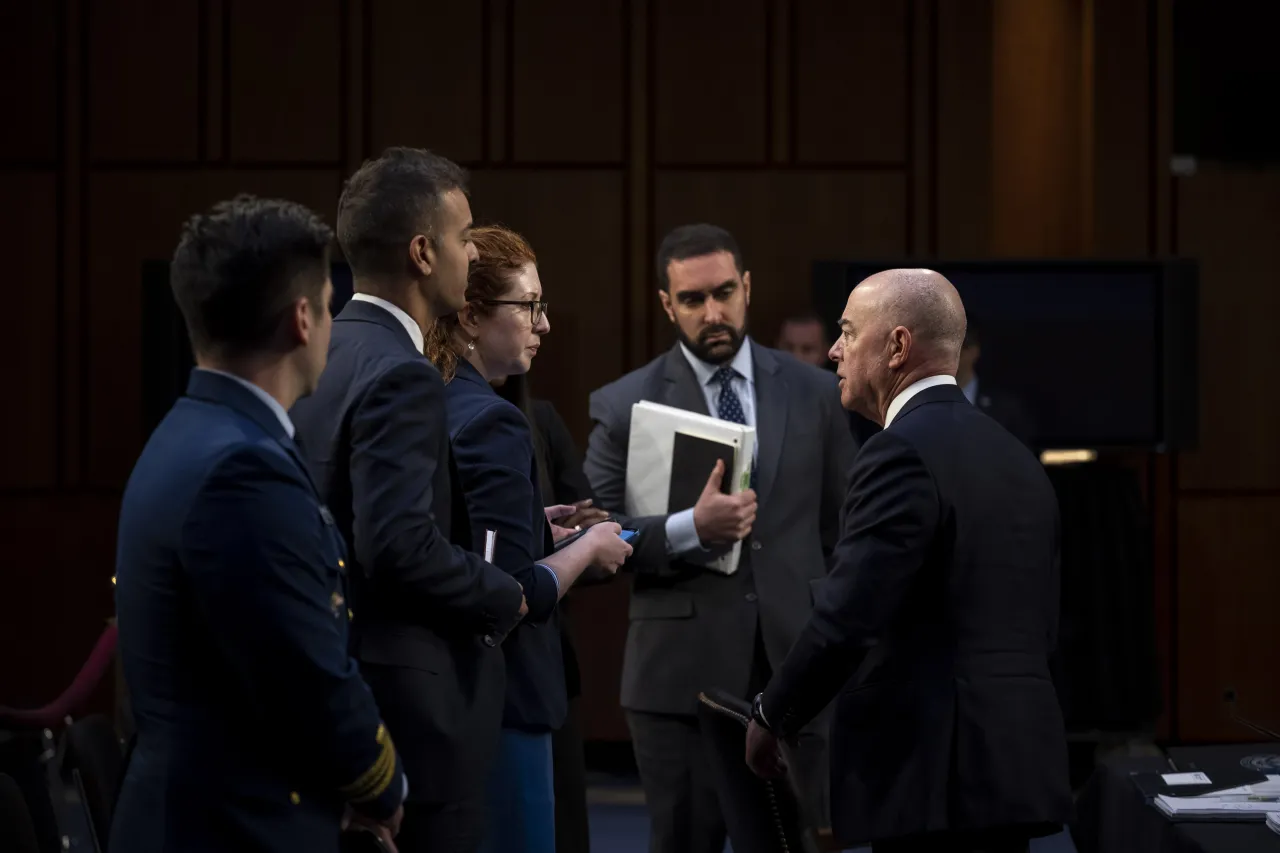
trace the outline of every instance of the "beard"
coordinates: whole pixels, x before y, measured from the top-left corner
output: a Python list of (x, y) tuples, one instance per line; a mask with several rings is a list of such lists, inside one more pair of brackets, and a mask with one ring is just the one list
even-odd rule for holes
[[(736, 329), (728, 325), (721, 324), (707, 327), (700, 331), (697, 339), (691, 339), (677, 324), (676, 331), (678, 339), (700, 360), (713, 365), (720, 365), (728, 362), (734, 358), (745, 340), (745, 328)], [(710, 336), (723, 333), (727, 339), (707, 341)]]

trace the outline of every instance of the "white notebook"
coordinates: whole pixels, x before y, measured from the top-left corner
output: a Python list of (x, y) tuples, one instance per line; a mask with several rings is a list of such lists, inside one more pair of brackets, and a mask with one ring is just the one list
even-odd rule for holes
[[(725, 475), (731, 495), (749, 487), (755, 440), (754, 428), (680, 409), (646, 401), (633, 404), (632, 410), (625, 493), (625, 511), (632, 516), (663, 515), (689, 508), (669, 506), (672, 477), (672, 467), (677, 433), (726, 444), (733, 448), (733, 467)], [(729, 575), (737, 571), (742, 545), (741, 541), (726, 552), (703, 562), (708, 569)], [(712, 472), (709, 470), (699, 473), (703, 483)]]
[(1172, 819), (1204, 821), (1220, 820), (1225, 821), (1260, 821), (1268, 819), (1269, 814), (1280, 813), (1280, 802), (1275, 797), (1211, 796), (1187, 797), (1174, 797), (1160, 795), (1155, 798), (1155, 805), (1163, 813)]

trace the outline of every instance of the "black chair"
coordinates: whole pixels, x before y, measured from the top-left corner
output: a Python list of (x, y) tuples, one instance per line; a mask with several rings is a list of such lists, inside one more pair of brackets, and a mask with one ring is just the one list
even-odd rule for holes
[(41, 853), (34, 825), (24, 796), (18, 784), (8, 775), (0, 774), (0, 849), (9, 853)]
[(61, 770), (63, 778), (76, 784), (98, 849), (105, 853), (113, 814), (123, 775), (125, 763), (121, 744), (110, 719), (97, 713), (72, 723), (65, 733)]
[(743, 700), (716, 688), (699, 694), (698, 712), (701, 735), (725, 820), (727, 833), (735, 853), (818, 853), (821, 849), (816, 832), (805, 824), (798, 795), (789, 777), (767, 781), (754, 776), (745, 766), (745, 735), (751, 707)]

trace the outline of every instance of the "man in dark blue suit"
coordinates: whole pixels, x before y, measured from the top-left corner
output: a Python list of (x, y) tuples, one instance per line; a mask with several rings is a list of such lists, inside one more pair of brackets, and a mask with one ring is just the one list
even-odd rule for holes
[(327, 367), (315, 393), (292, 412), (319, 487), (353, 549), (353, 650), (404, 755), (411, 791), (399, 844), (404, 853), (464, 853), (477, 849), (483, 832), (484, 784), (498, 744), (505, 678), (501, 640), (531, 608), (549, 605), (597, 555), (577, 542), (537, 563), (504, 571), (471, 552), (472, 534), (464, 496), (457, 488), (445, 417), (445, 385), (438, 371), (424, 356), (424, 328), (465, 306), (468, 268), (476, 256), (464, 171), (446, 159), (419, 149), (392, 148), (362, 166), (348, 181), (339, 204), (338, 237), (354, 274), (356, 294), (335, 320)]
[(966, 323), (959, 295), (945, 278), (929, 270), (895, 270), (875, 275), (853, 289), (831, 354), (838, 362), (842, 404), (885, 426), (862, 447), (853, 467), (833, 569), (816, 597), (812, 616), (768, 687), (756, 698), (747, 738), (747, 761), (762, 776), (781, 771), (776, 738), (790, 736), (838, 695), (831, 733), (831, 809), (835, 837), (848, 846), (869, 841), (877, 853), (1026, 853), (1030, 838), (1056, 832), (1071, 814), (1063, 719), (1048, 668), (1056, 642), (1059, 594), (1059, 526), (1056, 496), (1040, 464), (1022, 443), (965, 398), (955, 379)]
[(345, 544), (317, 493), (295, 445), (287, 408), (314, 388), (325, 364), (330, 333), (328, 255), (331, 230), (300, 204), (241, 196), (188, 221), (171, 265), (171, 284), (192, 340), (196, 363), (186, 392), (151, 436), (125, 488), (119, 524), (116, 590), (120, 654), (137, 724), (137, 740), (121, 790), (110, 840), (110, 849), (132, 853), (172, 851), (338, 851), (341, 825), (348, 820), (363, 824), (389, 842), (398, 828), (406, 786), (398, 753), (349, 651)]

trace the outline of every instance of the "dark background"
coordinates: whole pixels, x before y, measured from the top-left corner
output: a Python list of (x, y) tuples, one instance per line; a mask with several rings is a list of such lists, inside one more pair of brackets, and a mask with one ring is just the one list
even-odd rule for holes
[[(672, 338), (656, 301), (650, 259), (657, 237), (677, 222), (710, 218), (738, 234), (754, 277), (753, 331), (768, 343), (785, 313), (807, 307), (809, 264), (819, 257), (1195, 257), (1201, 264), (1201, 448), (1175, 457), (1125, 456), (1145, 482), (1154, 524), (1157, 626), (1166, 709), (1159, 731), (1191, 741), (1247, 737), (1224, 713), (1222, 688), (1237, 688), (1243, 715), (1280, 721), (1280, 683), (1265, 649), (1274, 646), (1280, 585), (1275, 532), (1280, 509), (1280, 407), (1276, 401), (1280, 173), (1266, 150), (1239, 162), (1229, 141), (1204, 151), (1174, 148), (1175, 70), (1174, 17), (1172, 0), (569, 0), (288, 0), (10, 0), (0, 7), (0, 210), (8, 320), (0, 347), (6, 382), (0, 505), (6, 564), (0, 635), (0, 702), (42, 703), (67, 685), (112, 611), (111, 579), (118, 496), (143, 440), (142, 261), (170, 256), (183, 217), (239, 190), (296, 198), (333, 218), (342, 178), (385, 144), (427, 145), (474, 168), (474, 206), (482, 220), (500, 220), (526, 233), (539, 254), (554, 325), (533, 377), (584, 440), (587, 392), (657, 354)], [(616, 699), (628, 587), (618, 583), (574, 594), (591, 738), (626, 738)], [(1272, 103), (1247, 73), (1232, 84), (1259, 126)], [(1220, 21), (1252, 33), (1253, 7), (1219, 3)], [(1104, 341), (1068, 341), (1063, 359), (1107, 357)], [(1201, 45), (1203, 66), (1230, 61), (1240, 41)], [(1171, 174), (1172, 155), (1201, 153), (1193, 174)]]

